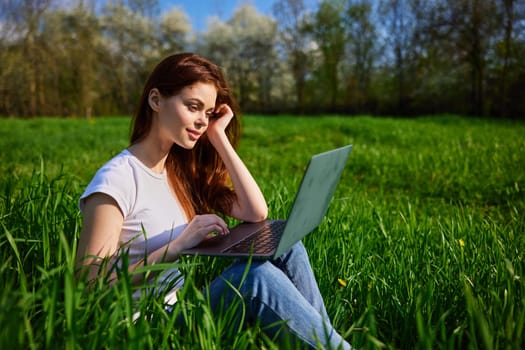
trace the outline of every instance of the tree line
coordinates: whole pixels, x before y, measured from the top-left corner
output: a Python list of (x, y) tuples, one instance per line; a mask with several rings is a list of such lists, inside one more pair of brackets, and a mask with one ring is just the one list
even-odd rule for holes
[(140, 90), (150, 70), (163, 56), (182, 51), (193, 51), (211, 59), (223, 68), (244, 112), (313, 114), (327, 113), (390, 115), (411, 115), (451, 113), (480, 116), (525, 118), (525, 0), (324, 0), (308, 7), (303, 0), (276, 0), (271, 15), (260, 14), (251, 4), (240, 5), (228, 20), (211, 17), (204, 31), (193, 31), (187, 14), (180, 7), (162, 11), (158, 0), (109, 0), (102, 4), (96, 0), (76, 0), (66, 5), (60, 0), (0, 1), (0, 116), (95, 116), (133, 113)]

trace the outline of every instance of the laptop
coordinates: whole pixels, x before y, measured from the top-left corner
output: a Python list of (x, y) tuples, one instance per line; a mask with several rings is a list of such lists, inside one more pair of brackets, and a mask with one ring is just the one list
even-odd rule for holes
[(181, 253), (185, 255), (220, 256), (237, 257), (252, 257), (258, 259), (272, 259), (280, 256), (293, 245), (316, 228), (322, 221), (325, 216), (334, 193), (346, 164), (347, 159), (352, 149), (351, 144), (343, 147), (312, 156), (305, 171), (291, 210), (287, 220), (266, 220), (255, 223), (242, 223), (230, 229), (230, 233), (226, 235), (219, 235), (206, 239), (196, 246)]

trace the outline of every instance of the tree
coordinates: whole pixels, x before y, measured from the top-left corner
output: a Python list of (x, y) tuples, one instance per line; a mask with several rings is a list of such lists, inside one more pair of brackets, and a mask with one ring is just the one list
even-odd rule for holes
[[(384, 0), (380, 2), (379, 12), (382, 19), (382, 24), (385, 34), (386, 53), (385, 60), (386, 65), (391, 67), (394, 84), (394, 89), (397, 102), (395, 108), (397, 114), (404, 114), (409, 113), (410, 109), (412, 89), (410, 83), (414, 81), (411, 68), (415, 59), (413, 45), (414, 30), (416, 18), (414, 17), (408, 0)], [(390, 60), (394, 63), (391, 65), (387, 64)]]
[(3, 40), (5, 50), (2, 55), (6, 61), (2, 61), (1, 76), (8, 79), (2, 81), (4, 96), (4, 109), (6, 114), (25, 115), (41, 115), (41, 105), (45, 103), (45, 96), (43, 92), (43, 74), (46, 70), (49, 52), (46, 48), (46, 43), (41, 36), (39, 30), (45, 14), (51, 6), (51, 0), (29, 0), (24, 2), (8, 1), (2, 4), (2, 10), (7, 11), (1, 15), (3, 22), (2, 28), (12, 28), (12, 30), (5, 29)]
[(328, 109), (334, 112), (337, 108), (339, 90), (339, 75), (340, 65), (345, 52), (345, 32), (344, 21), (341, 14), (344, 13), (344, 2), (341, 0), (324, 0), (321, 3), (317, 12), (315, 13), (313, 22), (310, 28), (312, 34), (318, 47), (322, 57), (322, 63), (318, 72), (318, 77), (323, 95), (325, 91), (328, 96)]
[(498, 10), (499, 22), (502, 26), (498, 28), (498, 34), (495, 41), (493, 64), (493, 68), (495, 75), (494, 80), (498, 81), (496, 88), (492, 93), (496, 105), (493, 109), (493, 113), (503, 117), (508, 117), (525, 112), (525, 83), (523, 80), (525, 77), (525, 66), (523, 63), (525, 60), (525, 26), (520, 24), (525, 22), (525, 3), (520, 3), (515, 0), (505, 0), (496, 3)]
[(310, 63), (311, 39), (306, 29), (306, 24), (308, 13), (303, 0), (280, 0), (274, 4), (273, 11), (279, 25), (279, 43), (283, 51), (283, 59), (285, 59), (292, 74), (295, 87), (295, 95), (296, 111), (300, 113), (304, 113), (305, 101), (305, 93), (306, 77), (310, 69)]
[(167, 55), (171, 53), (183, 51), (188, 46), (188, 39), (187, 37), (191, 30), (191, 26), (188, 17), (183, 11), (178, 8), (173, 8), (173, 9), (162, 14), (159, 31), (159, 44), (162, 56)]
[(271, 96), (273, 85), (272, 79), (277, 76), (274, 71), (277, 65), (275, 49), (277, 30), (276, 23), (269, 17), (259, 14), (253, 6), (245, 5), (236, 10), (231, 20), (226, 23), (221, 22), (217, 17), (209, 23), (208, 30), (203, 35), (199, 48), (205, 55), (216, 62), (224, 68), (227, 74), (242, 108), (249, 110), (268, 110), (272, 109)]
[(372, 70), (378, 54), (378, 34), (372, 19), (372, 3), (368, 0), (355, 0), (349, 2), (345, 23), (348, 38), (347, 43), (347, 62), (350, 70), (347, 82), (347, 95), (349, 99), (348, 104), (352, 104), (358, 112), (365, 112), (370, 99), (370, 87), (372, 79)]
[(460, 4), (459, 12), (461, 16), (456, 17), (458, 23), (460, 23), (460, 42), (466, 49), (466, 61), (470, 67), (470, 82), (471, 90), (470, 98), (471, 114), (479, 116), (485, 114), (484, 103), (484, 90), (486, 62), (486, 57), (488, 45), (488, 40), (493, 34), (493, 26), (492, 15), (495, 9), (493, 1), (485, 0), (463, 0)]
[(440, 37), (439, 45), (443, 48), (448, 48), (444, 51), (449, 60), (449, 64), (459, 67), (459, 74), (456, 78), (457, 90), (462, 99), (461, 104), (466, 104), (467, 108), (465, 110), (468, 114), (479, 116), (487, 114), (488, 110), (485, 88), (487, 81), (487, 59), (489, 54), (491, 41), (494, 37), (497, 26), (497, 9), (495, 5), (495, 0), (449, 0), (439, 5), (437, 13), (442, 14), (434, 18), (436, 31), (445, 34)]
[(140, 92), (140, 87), (146, 79), (149, 69), (148, 63), (159, 58), (158, 42), (155, 36), (156, 31), (154, 21), (137, 13), (131, 11), (128, 7), (116, 4), (104, 7), (101, 20), (104, 49), (107, 53), (103, 66), (105, 70), (105, 76), (109, 79), (108, 83), (112, 84), (113, 98), (119, 102), (116, 110), (127, 113), (134, 111), (136, 101)]
[(46, 113), (64, 115), (79, 115), (89, 118), (94, 114), (95, 102), (99, 91), (102, 87), (100, 83), (99, 68), (100, 42), (101, 42), (99, 22), (93, 11), (80, 2), (77, 6), (70, 9), (59, 9), (48, 14), (42, 27), (42, 35), (53, 51), (52, 57), (46, 77), (46, 86), (51, 87), (44, 91), (51, 106), (46, 109)]

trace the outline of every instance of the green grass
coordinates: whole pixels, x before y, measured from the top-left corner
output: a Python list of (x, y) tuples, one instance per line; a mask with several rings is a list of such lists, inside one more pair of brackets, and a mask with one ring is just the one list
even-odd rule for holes
[[(316, 118), (249, 116), (244, 119), (244, 132), (239, 152), (257, 179), (269, 203), (271, 218), (285, 218), (308, 159), (313, 154), (350, 143), (355, 146), (325, 221), (305, 242), (329, 313), (338, 330), (357, 348), (484, 349), (515, 349), (524, 347), (525, 309), (524, 259), (525, 243), (525, 123), (444, 116), (412, 119), (322, 117)], [(176, 313), (184, 314), (184, 330), (174, 326), (174, 316), (163, 311), (157, 299), (146, 295), (137, 306), (132, 305), (129, 282), (125, 275), (113, 289), (100, 282), (91, 291), (73, 279), (74, 252), (82, 220), (77, 208), (77, 199), (97, 168), (128, 144), (129, 118), (106, 118), (89, 121), (46, 118), (29, 120), (0, 119), (0, 265), (2, 289), (0, 293), (0, 348), (225, 348), (278, 348), (255, 326), (244, 326), (241, 331), (230, 326), (232, 313), (243, 311), (241, 306), (219, 315), (211, 315), (205, 297), (197, 291), (225, 266), (226, 260), (206, 258), (184, 259), (181, 266), (188, 274), (183, 303), (178, 303)], [(135, 323), (131, 320), (136, 307), (143, 312)]]

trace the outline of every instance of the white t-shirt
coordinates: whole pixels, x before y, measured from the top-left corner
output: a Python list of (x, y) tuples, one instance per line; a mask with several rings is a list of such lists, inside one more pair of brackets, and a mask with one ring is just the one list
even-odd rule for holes
[[(124, 220), (119, 239), (120, 247), (129, 252), (129, 261), (131, 265), (149, 253), (164, 246), (177, 237), (187, 225), (188, 221), (174, 194), (169, 187), (166, 170), (161, 174), (156, 173), (147, 167), (126, 149), (109, 161), (99, 169), (80, 198), (79, 203), (80, 210), (83, 211), (85, 198), (95, 193), (103, 193), (109, 195), (115, 200), (123, 215)], [(163, 272), (159, 278), (159, 287), (175, 282), (176, 289), (181, 287), (184, 282), (178, 269), (174, 268)]]

